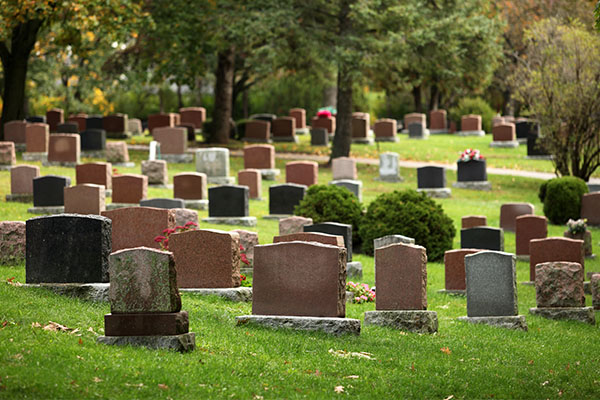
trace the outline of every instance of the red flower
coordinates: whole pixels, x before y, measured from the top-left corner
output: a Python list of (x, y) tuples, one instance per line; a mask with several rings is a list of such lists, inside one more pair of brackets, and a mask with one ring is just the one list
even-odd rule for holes
[(185, 225), (186, 227), (189, 226), (198, 226), (198, 224), (192, 221), (188, 221)]
[(154, 239), (155, 242), (159, 243), (166, 239), (164, 236), (156, 236)]
[(242, 253), (240, 255), (241, 261), (247, 265), (251, 264), (250, 263), (248, 259), (247, 258), (246, 254)]
[(186, 228), (183, 226), (176, 226), (175, 230), (172, 231), (178, 230), (182, 230)]
[(240, 276), (240, 281), (244, 281), (246, 280), (246, 276), (242, 274)]

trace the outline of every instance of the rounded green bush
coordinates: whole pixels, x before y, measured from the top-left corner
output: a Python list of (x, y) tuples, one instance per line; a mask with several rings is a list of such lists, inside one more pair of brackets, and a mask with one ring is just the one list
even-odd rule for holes
[(425, 247), (427, 251), (428, 261), (441, 261), (446, 250), (452, 249), (453, 241), (456, 231), (452, 221), (444, 212), (441, 206), (423, 193), (419, 193), (413, 190), (406, 190), (382, 194), (370, 203), (360, 225), (359, 233), (363, 242), (363, 250), (366, 254), (373, 255), (374, 251), (373, 239), (392, 234), (398, 234), (414, 238), (416, 244)]
[(482, 118), (482, 128), (486, 133), (491, 133), (492, 129), (492, 120), (495, 114), (494, 111), (486, 101), (478, 97), (476, 98), (464, 98), (460, 100), (458, 106), (450, 109), (449, 114), (450, 119), (455, 122), (460, 126), (462, 116), (470, 114), (480, 115)]
[(363, 206), (356, 197), (346, 188), (333, 185), (314, 185), (309, 187), (303, 200), (295, 207), (294, 214), (313, 219), (313, 223), (332, 222), (342, 223), (352, 225), (353, 235), (353, 244), (360, 244), (360, 238), (357, 233), (360, 221), (363, 214)]
[(568, 176), (551, 179), (545, 182), (540, 186), (539, 197), (544, 205), (544, 213), (551, 223), (560, 225), (564, 224), (570, 219), (579, 219), (580, 217), (582, 195), (588, 192), (588, 188), (585, 181), (577, 177)]

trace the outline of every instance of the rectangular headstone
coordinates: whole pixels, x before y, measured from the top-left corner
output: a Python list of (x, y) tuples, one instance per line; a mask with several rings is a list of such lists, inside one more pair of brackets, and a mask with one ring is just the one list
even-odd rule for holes
[(536, 296), (536, 302), (538, 307), (585, 307), (584, 281), (583, 268), (579, 263), (567, 262), (548, 262), (536, 265), (536, 276), (535, 280)]
[(333, 159), (331, 164), (332, 172), (332, 176), (333, 180), (349, 179), (354, 180), (358, 179), (356, 160), (349, 157), (339, 157)]
[(80, 132), (81, 142), (81, 151), (94, 151), (105, 150), (106, 146), (106, 131), (97, 129), (88, 129)]
[(209, 205), (209, 217), (240, 217), (249, 216), (249, 190), (247, 186), (229, 185), (210, 187), (208, 191)]
[(206, 109), (203, 107), (185, 107), (179, 109), (179, 112), (182, 124), (192, 124), (195, 129), (202, 129), (204, 121), (206, 120)]
[(314, 146), (328, 146), (329, 142), (329, 135), (327, 130), (328, 129), (315, 127), (313, 126), (310, 132), (311, 138), (311, 145)]
[(380, 179), (386, 181), (386, 180), (395, 181), (399, 180), (400, 174), (399, 161), (399, 157), (397, 153), (390, 152), (380, 153), (379, 171), (379, 175)]
[(275, 169), (275, 149), (273, 145), (264, 145), (253, 145), (244, 147), (244, 169), (250, 169), (252, 168), (257, 169)]
[(80, 138), (79, 134), (52, 134), (49, 139), (48, 162), (69, 163), (80, 163)]
[(466, 162), (460, 161), (457, 162), (457, 181), (461, 182), (476, 181), (486, 181), (487, 179), (486, 160), (471, 160)]
[(516, 231), (515, 235), (516, 245), (516, 255), (529, 255), (529, 244), (532, 239), (537, 239), (546, 238), (548, 233), (546, 217), (542, 216), (528, 215), (521, 215), (516, 218)]
[(245, 123), (244, 128), (245, 135), (244, 140), (257, 142), (266, 142), (270, 140), (271, 123), (267, 121), (257, 120), (250, 120)]
[(62, 176), (49, 175), (33, 178), (33, 203), (35, 207), (47, 207), (64, 206), (64, 188), (70, 186), (70, 178)]
[(40, 169), (38, 166), (26, 165), (23, 164), (12, 167), (10, 171), (11, 177), (11, 194), (33, 194), (33, 179), (39, 177), (40, 173)]
[(381, 119), (375, 122), (374, 129), (375, 139), (392, 139), (397, 137), (397, 121), (393, 119), (389, 119), (385, 118), (386, 119)]
[(94, 184), (82, 184), (64, 188), (64, 209), (65, 213), (82, 214), (89, 214), (100, 215), (101, 212), (105, 210), (105, 189), (103, 186)]
[(205, 173), (208, 179), (216, 177), (228, 177), (230, 169), (229, 154), (229, 150), (225, 148), (204, 148), (196, 151), (196, 172)]
[(289, 116), (295, 119), (295, 125), (296, 129), (302, 129), (306, 128), (306, 110), (301, 108), (294, 108), (289, 110)]
[(423, 167), (417, 168), (417, 172), (418, 188), (446, 188), (446, 176), (444, 167), (430, 166)]
[(139, 202), (147, 197), (148, 177), (144, 175), (130, 174), (124, 174), (120, 175), (115, 175), (112, 179), (113, 192), (112, 193), (112, 203), (119, 203), (138, 204)]
[(484, 226), (462, 229), (461, 230), (461, 248), (467, 248), (487, 250), (504, 251), (504, 235), (502, 229)]
[(47, 153), (49, 144), (49, 126), (46, 124), (36, 123), (27, 125), (25, 133), (26, 148), (26, 152), (31, 153)]
[(238, 171), (238, 185), (245, 186), (249, 188), (249, 193), (250, 199), (261, 199), (262, 189), (262, 178), (260, 170), (256, 169), (246, 169)]
[(98, 115), (91, 115), (93, 116), (88, 116), (86, 120), (86, 129), (91, 129), (104, 130), (104, 128), (103, 117)]
[(140, 207), (150, 207), (164, 209), (184, 208), (185, 204), (183, 200), (174, 198), (175, 199), (165, 198), (155, 198), (151, 199), (140, 200)]
[(174, 194), (174, 198), (178, 198), (186, 200), (199, 200), (208, 198), (208, 190), (206, 173), (181, 173), (174, 176), (173, 180)]
[(63, 123), (64, 121), (64, 112), (63, 110), (58, 108), (53, 108), (55, 109), (48, 110), (46, 114), (47, 125), (48, 124), (50, 128), (50, 132), (56, 132), (59, 124)]
[(273, 185), (269, 187), (269, 214), (274, 215), (293, 215), (295, 206), (297, 206), (304, 197), (306, 193), (307, 188), (305, 185), (291, 184), (282, 184), (280, 185)]
[(103, 185), (108, 190), (112, 190), (112, 167), (111, 163), (99, 162), (92, 163), (80, 164), (75, 167), (76, 171), (76, 181), (77, 185), (84, 184), (90, 184)]
[(535, 268), (537, 264), (548, 262), (562, 261), (579, 263), (585, 269), (585, 261), (583, 240), (579, 240), (560, 237), (551, 237), (542, 239), (533, 239), (529, 242), (530, 266), (530, 280), (535, 283)]
[(309, 186), (314, 185), (318, 183), (318, 166), (317, 162), (311, 161), (293, 161), (286, 164), (286, 183), (292, 183)]
[(314, 224), (312, 218), (308, 218), (297, 216), (290, 216), (292, 217), (284, 218), (279, 220), (279, 235), (286, 235), (295, 233), (299, 233), (303, 232), (303, 226), (308, 225)]
[(465, 265), (465, 256), (479, 252), (482, 250), (472, 249), (455, 249), (446, 251), (444, 255), (445, 279), (445, 289), (450, 291), (454, 290), (458, 290), (462, 291), (466, 290)]
[(187, 149), (187, 133), (185, 128), (177, 127), (161, 127), (153, 129), (153, 136), (156, 141), (160, 143), (160, 148), (161, 154), (184, 154)]
[(305, 226), (303, 228), (304, 232), (317, 232), (340, 236), (344, 237), (344, 241), (347, 252), (347, 261), (350, 262), (352, 261), (352, 225), (333, 222), (326, 222)]
[(0, 166), (11, 166), (16, 165), (16, 160), (15, 143), (6, 141), (0, 141)]
[(534, 206), (530, 203), (506, 203), (501, 205), (500, 212), (500, 226), (503, 230), (508, 231), (514, 232), (516, 228), (516, 217), (523, 215), (530, 215), (534, 214)]
[(10, 121), (4, 124), (4, 141), (11, 141), (17, 144), (22, 144), (26, 143), (26, 128), (28, 124), (27, 122), (19, 120), (13, 120), (15, 121)]

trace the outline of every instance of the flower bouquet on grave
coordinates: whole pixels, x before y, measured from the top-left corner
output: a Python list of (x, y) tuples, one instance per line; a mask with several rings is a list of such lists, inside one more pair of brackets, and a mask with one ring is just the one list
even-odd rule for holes
[(192, 221), (188, 221), (184, 226), (177, 226), (173, 229), (168, 228), (162, 231), (162, 235), (157, 236), (154, 238), (154, 242), (159, 243), (161, 250), (168, 251), (169, 236), (174, 233), (184, 232), (191, 230), (197, 230), (198, 224)]
[(461, 162), (467, 162), (473, 160), (485, 160), (485, 157), (481, 155), (479, 150), (475, 149), (467, 149), (461, 153), (460, 158), (456, 161)]
[(567, 223), (567, 225), (569, 233), (570, 233), (574, 235), (580, 233), (584, 233), (587, 229), (587, 219), (579, 219), (577, 220), (569, 219)]
[[(244, 246), (240, 244), (240, 258), (241, 262), (245, 264), (246, 267), (250, 267), (250, 263), (245, 252)], [(245, 287), (250, 287), (253, 285), (252, 284), (247, 278), (244, 274), (240, 274), (240, 286)]]
[(569, 219), (566, 225), (568, 229), (564, 232), (564, 236), (573, 239), (584, 240), (584, 252), (586, 257), (590, 257), (593, 253), (592, 242), (592, 237), (591, 232), (587, 230), (587, 219), (579, 219), (577, 220)]
[(376, 296), (375, 291), (375, 287), (371, 288), (365, 283), (356, 283), (349, 281), (346, 285), (346, 291), (352, 292), (352, 303), (359, 304), (370, 302), (375, 302), (375, 298)]

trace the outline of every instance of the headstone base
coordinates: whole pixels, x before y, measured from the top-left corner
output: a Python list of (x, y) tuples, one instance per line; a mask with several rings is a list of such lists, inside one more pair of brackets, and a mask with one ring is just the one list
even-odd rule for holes
[(195, 334), (192, 332), (179, 335), (153, 336), (101, 336), (97, 338), (97, 342), (102, 344), (123, 346), (128, 345), (133, 346), (146, 347), (153, 350), (160, 349), (166, 349), (181, 352), (187, 352), (195, 350)]
[(400, 176), (393, 175), (381, 176), (374, 178), (375, 181), (379, 181), (386, 182), (394, 183), (403, 182), (404, 180), (404, 178)]
[(224, 185), (232, 185), (236, 182), (234, 177), (208, 177), (207, 180), (209, 184)]
[(191, 154), (186, 153), (182, 154), (161, 154), (160, 158), (163, 160), (167, 161), (167, 163), (192, 163), (194, 160), (194, 154)]
[(240, 268), (240, 274), (242, 274), (246, 276), (247, 277), (252, 277), (253, 275), (253, 268), (251, 267), (248, 267), (244, 268)]
[(430, 134), (446, 134), (450, 133), (448, 129), (430, 129)]
[(472, 190), (486, 191), (490, 191), (492, 188), (491, 182), (487, 181), (458, 181), (454, 183), (453, 182), (453, 187), (458, 188)]
[(592, 294), (591, 286), (591, 282), (589, 281), (584, 281), (584, 293), (590, 295)]
[(526, 144), (527, 142), (527, 138), (517, 138), (516, 141), (520, 144)]
[(478, 131), (461, 131), (457, 132), (457, 135), (460, 136), (485, 136), (485, 131), (481, 130), (476, 130)]
[(28, 153), (22, 153), (22, 157), (24, 161), (32, 161), (47, 162), (47, 153), (39, 152), (32, 152)]
[(517, 141), (493, 141), (490, 143), (490, 147), (495, 148), (515, 148), (519, 147), (519, 142)]
[(28, 203), (33, 202), (33, 194), (26, 193), (24, 194), (6, 194), (5, 198), (7, 202), (15, 202)]
[(469, 316), (458, 317), (458, 320), (461, 321), (478, 324), (486, 324), (492, 326), (510, 329), (527, 331), (528, 327), (525, 318), (525, 316), (521, 315), (515, 316), (500, 316), (478, 317), (467, 317)]
[(422, 135), (418, 136), (411, 136), (409, 135), (408, 139), (419, 140), (426, 140), (428, 139), (430, 135), (428, 130), (425, 130)]
[(280, 169), (260, 169), (260, 174), (261, 172), (262, 179), (267, 180), (273, 181), (277, 179), (275, 178), (280, 175)]
[(263, 219), (274, 220), (279, 220), (287, 218), (293, 216), (289, 214), (269, 214), (271, 215), (266, 215), (262, 217)]
[(14, 165), (0, 165), (0, 171), (9, 171), (12, 167), (16, 166), (16, 164)]
[(525, 159), (530, 160), (552, 160), (554, 157), (551, 155), (545, 155), (529, 156), (529, 155), (525, 157)]
[(271, 328), (279, 329), (283, 328), (306, 331), (318, 331), (334, 335), (351, 334), (360, 335), (360, 320), (356, 319), (342, 318), (314, 317), (286, 316), (256, 315), (245, 315), (236, 317), (236, 326), (251, 325), (259, 325)]
[(438, 291), (438, 293), (443, 294), (458, 296), (466, 296), (466, 290), (452, 290), (442, 289)]
[(81, 163), (79, 161), (75, 162), (64, 162), (50, 161), (46, 160), (42, 162), (42, 165), (46, 167), (55, 166), (66, 167), (73, 168), (77, 166), (77, 165)]
[(304, 135), (309, 133), (310, 132), (309, 128), (296, 128), (295, 131), (295, 135)]
[(24, 284), (23, 287), (39, 287), (47, 289), (57, 294), (77, 298), (88, 301), (107, 302), (109, 301), (109, 291), (110, 283), (89, 283), (85, 284), (75, 283), (42, 283), (40, 284)]
[(297, 143), (295, 144), (299, 143), (299, 139), (295, 136), (273, 136), (272, 139), (273, 142), (280, 142)]
[(399, 140), (400, 139), (396, 136), (385, 136), (383, 137), (375, 137), (375, 142), (398, 142)]
[(98, 158), (103, 159), (107, 156), (105, 150), (92, 150), (90, 151), (81, 151), (81, 157), (92, 158)]
[(105, 336), (153, 336), (176, 335), (184, 334), (189, 332), (189, 319), (187, 310), (178, 312), (128, 313), (105, 314), (104, 319)]
[(111, 163), (113, 167), (131, 168), (135, 167), (135, 163), (133, 162), (124, 162), (122, 163)]
[(28, 213), (35, 214), (51, 215), (64, 213), (64, 206), (49, 206), (45, 207), (32, 207), (27, 210)]
[(107, 130), (106, 134), (106, 138), (115, 139), (126, 139), (131, 138), (132, 135), (131, 132), (108, 132)]
[(247, 226), (252, 227), (256, 226), (257, 222), (256, 217), (249, 216), (247, 217), (213, 217), (203, 218), (202, 221), (204, 222), (216, 224), (233, 225)]
[(184, 200), (185, 209), (186, 208), (190, 209), (203, 210), (207, 210), (208, 208), (208, 200), (203, 199), (205, 200)]
[(449, 188), (421, 188), (416, 190), (419, 192), (423, 192), (426, 193), (429, 197), (436, 198), (450, 198), (451, 196), (451, 189)]
[(362, 263), (358, 261), (354, 261), (352, 262), (347, 262), (346, 270), (347, 272), (347, 278), (355, 278), (362, 279), (363, 275), (363, 272)]
[(521, 282), (522, 285), (527, 286), (534, 286), (535, 284), (535, 282), (531, 281), (525, 281)]
[(26, 149), (26, 143), (15, 143), (15, 151), (18, 152), (24, 152)]
[(382, 310), (378, 311), (365, 311), (364, 320), (365, 325), (375, 325), (379, 326), (390, 327), (404, 331), (419, 333), (436, 333), (438, 330), (438, 320), (436, 311), (418, 310)]
[(172, 184), (156, 183), (148, 183), (148, 188), (165, 189), (173, 189), (173, 185)]
[(529, 309), (530, 314), (540, 316), (548, 319), (559, 320), (570, 320), (577, 321), (593, 325), (595, 325), (595, 315), (592, 307), (538, 307)]
[(374, 141), (372, 137), (367, 137), (365, 138), (352, 138), (352, 143), (355, 144), (366, 144), (368, 145), (373, 144)]
[(517, 260), (522, 261), (524, 261), (529, 262), (530, 260), (530, 255), (516, 255)]
[(204, 296), (211, 295), (215, 295), (221, 297), (226, 298), (234, 302), (252, 302), (252, 287), (238, 287), (236, 288), (180, 288), (179, 291), (183, 293), (188, 293), (196, 295), (200, 295)]
[(106, 210), (113, 210), (122, 208), (135, 207), (139, 207), (139, 203), (109, 203), (111, 204), (106, 204)]

